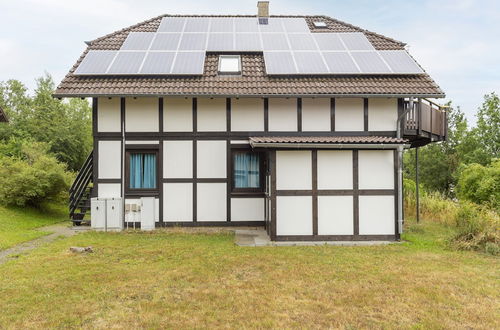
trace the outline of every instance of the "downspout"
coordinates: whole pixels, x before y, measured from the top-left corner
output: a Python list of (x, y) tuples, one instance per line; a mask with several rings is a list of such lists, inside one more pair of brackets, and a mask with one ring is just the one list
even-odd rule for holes
[(126, 162), (125, 155), (125, 120), (124, 115), (125, 117), (124, 104), (122, 104), (126, 101), (124, 99), (120, 99), (121, 126), (122, 138), (122, 155), (121, 163), (122, 167), (121, 172), (122, 172), (121, 179), (121, 185), (122, 205), (122, 209), (123, 229), (125, 229), (126, 222), (125, 219), (125, 174), (126, 176), (125, 169), (125, 160)]
[[(403, 145), (398, 145), (397, 149), (398, 155), (398, 215), (398, 233), (401, 234), (403, 233), (403, 186), (403, 174), (402, 163), (403, 149)], [(409, 105), (407, 109), (403, 111), (403, 113), (398, 117), (397, 122), (397, 138), (401, 138), (402, 133), (401, 130), (401, 122), (405, 117), (410, 110), (413, 109), (413, 97), (409, 97)]]

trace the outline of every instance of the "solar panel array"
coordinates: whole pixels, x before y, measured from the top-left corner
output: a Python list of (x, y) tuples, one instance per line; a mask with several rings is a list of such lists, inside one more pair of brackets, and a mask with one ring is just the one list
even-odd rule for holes
[(330, 74), (418, 74), (424, 72), (405, 50), (377, 51), (363, 33), (311, 33), (304, 18), (270, 18), (267, 25), (259, 24), (257, 18), (227, 17), (164, 17), (161, 22), (157, 32), (130, 32), (119, 51), (89, 51), (75, 72), (80, 75), (202, 75), (206, 52), (263, 52), (267, 74), (273, 75)]

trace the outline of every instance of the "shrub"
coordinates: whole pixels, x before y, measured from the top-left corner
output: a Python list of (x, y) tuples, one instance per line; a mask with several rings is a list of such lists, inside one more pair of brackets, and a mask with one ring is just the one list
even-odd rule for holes
[(450, 244), (457, 249), (464, 250), (474, 250), (483, 251), (495, 255), (500, 254), (500, 216), (495, 212), (469, 202), (462, 202), (459, 207), (455, 217), (457, 232), (450, 240)]
[(15, 147), (8, 152), (4, 149), (0, 155), (0, 203), (7, 205), (12, 205), (23, 206), (27, 205), (39, 207), (44, 201), (59, 200), (64, 198), (72, 178), (72, 174), (66, 171), (66, 166), (58, 162), (56, 158), (47, 152), (48, 148), (46, 144), (40, 143), (23, 141), (10, 144)]
[(492, 162), (490, 166), (483, 166), (479, 164), (473, 164), (469, 165), (462, 170), (459, 176), (457, 190), (457, 194), (460, 199), (470, 201), (479, 204), (484, 204), (500, 213), (500, 159)]

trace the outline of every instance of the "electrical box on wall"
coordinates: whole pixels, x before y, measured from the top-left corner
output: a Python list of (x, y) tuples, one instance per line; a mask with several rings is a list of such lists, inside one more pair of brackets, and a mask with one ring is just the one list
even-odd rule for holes
[(91, 198), (91, 226), (93, 229), (100, 230), (109, 231), (107, 230), (115, 231), (123, 229), (122, 204), (122, 198)]
[(155, 198), (153, 197), (145, 197), (141, 198), (141, 229), (144, 230), (154, 230), (155, 226)]

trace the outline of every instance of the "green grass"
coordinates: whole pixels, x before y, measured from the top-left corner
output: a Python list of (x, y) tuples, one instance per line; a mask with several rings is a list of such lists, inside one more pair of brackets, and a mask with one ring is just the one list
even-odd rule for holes
[(0, 250), (8, 248), (20, 243), (34, 239), (49, 234), (35, 229), (37, 228), (49, 225), (66, 220), (68, 216), (67, 211), (65, 206), (53, 205), (47, 205), (41, 210), (31, 208), (9, 207), (0, 206)]
[[(0, 266), (0, 328), (250, 328), (416, 328), (420, 329), (459, 328), (500, 329), (500, 264), (498, 258), (474, 252), (449, 251), (444, 242), (451, 229), (438, 223), (410, 224), (405, 243), (386, 246), (358, 247), (319, 246), (305, 247), (236, 247), (233, 234), (222, 232), (209, 234), (189, 233), (181, 229), (152, 232), (101, 233), (91, 232), (60, 240)], [(68, 252), (69, 246), (93, 246), (96, 253), (81, 255)]]

